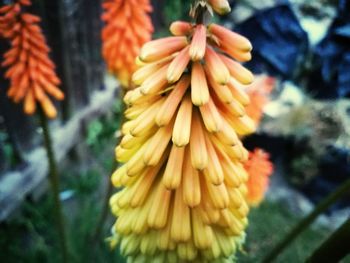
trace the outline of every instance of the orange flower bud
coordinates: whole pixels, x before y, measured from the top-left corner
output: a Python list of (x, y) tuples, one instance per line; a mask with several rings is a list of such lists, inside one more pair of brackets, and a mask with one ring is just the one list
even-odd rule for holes
[(157, 40), (154, 40), (145, 44), (141, 49), (140, 54), (140, 59), (145, 62), (150, 62), (158, 60), (168, 56), (174, 53), (175, 52), (179, 51), (189, 44), (186, 37), (182, 36), (181, 36), (169, 37)]
[(189, 50), (189, 46), (187, 46), (187, 47), (180, 51), (178, 54), (170, 64), (167, 71), (167, 77), (168, 83), (173, 83), (179, 80), (186, 68), (190, 60)]
[(192, 30), (192, 26), (190, 23), (182, 21), (174, 21), (170, 26), (170, 32), (175, 36), (184, 36), (190, 34)]
[(248, 52), (252, 51), (252, 46), (249, 40), (241, 35), (229, 30), (222, 26), (215, 24), (211, 24), (208, 28), (209, 32), (213, 34), (219, 41), (222, 46), (228, 47), (232, 47), (241, 51)]
[(224, 63), (228, 69), (230, 73), (230, 75), (242, 84), (247, 85), (252, 83), (254, 79), (254, 75), (248, 70), (240, 64), (235, 61), (224, 55), (220, 54), (219, 56)]
[(205, 73), (202, 66), (199, 62), (195, 62), (192, 64), (191, 85), (191, 96), (193, 104), (197, 106), (201, 106), (209, 102), (209, 91), (206, 78)]
[(205, 57), (206, 65), (208, 69), (215, 81), (219, 84), (224, 85), (228, 83), (230, 76), (230, 74), (227, 68), (218, 55), (212, 48), (208, 47), (206, 49)]
[(198, 26), (197, 24), (194, 30), (193, 39), (192, 39), (190, 48), (189, 53), (192, 60), (193, 61), (198, 61), (202, 59), (203, 59), (205, 53), (206, 45), (206, 28), (203, 24), (199, 24)]

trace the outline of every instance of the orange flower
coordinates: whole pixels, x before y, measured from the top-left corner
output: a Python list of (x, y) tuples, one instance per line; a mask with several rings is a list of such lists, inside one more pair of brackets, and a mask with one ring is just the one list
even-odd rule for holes
[(105, 0), (103, 4), (104, 13), (102, 16), (102, 20), (106, 22), (102, 32), (103, 49), (102, 50), (103, 56), (107, 64), (109, 70), (115, 74), (121, 82), (124, 87), (129, 86), (132, 74), (136, 68), (135, 59), (137, 56), (142, 45), (150, 40), (153, 30), (153, 26), (149, 14), (152, 10), (149, 0)]
[(10, 98), (17, 103), (24, 100), (24, 113), (31, 115), (36, 111), (36, 101), (38, 101), (46, 114), (49, 118), (55, 118), (57, 114), (56, 109), (47, 95), (47, 93), (58, 100), (64, 99), (64, 95), (61, 90), (56, 87), (61, 83), (55, 72), (55, 66), (48, 56), (50, 50), (46, 43), (46, 40), (39, 25), (40, 17), (31, 14), (22, 12), (22, 7), (31, 5), (30, 0), (21, 0), (16, 3), (4, 6), (0, 10), (0, 33), (2, 37), (10, 41), (11, 47), (4, 55), (3, 67), (9, 67), (4, 76), (10, 80), (10, 87), (7, 93)]
[(256, 124), (259, 124), (263, 115), (263, 109), (265, 105), (269, 102), (269, 95), (272, 91), (274, 89), (275, 83), (275, 78), (263, 75), (255, 78), (255, 81), (247, 88), (247, 92), (250, 98), (250, 104), (247, 106), (246, 111), (248, 116), (254, 120)]
[(244, 165), (249, 177), (247, 184), (248, 189), (247, 200), (250, 206), (256, 206), (261, 203), (268, 188), (269, 184), (269, 178), (273, 172), (274, 168), (272, 163), (269, 159), (269, 154), (261, 149), (257, 148), (254, 151), (249, 153), (249, 157), (248, 161)]

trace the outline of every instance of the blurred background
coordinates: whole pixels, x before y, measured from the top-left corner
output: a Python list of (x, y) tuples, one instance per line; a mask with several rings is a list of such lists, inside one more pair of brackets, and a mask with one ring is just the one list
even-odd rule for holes
[[(239, 262), (259, 262), (263, 256), (301, 217), (305, 215), (321, 200), (350, 177), (350, 0), (292, 0), (288, 1), (268, 0), (231, 0), (232, 13), (219, 19), (225, 26), (239, 32), (250, 39), (254, 47), (252, 61), (246, 64), (256, 75), (260, 75), (257, 89), (266, 90), (270, 93), (264, 108), (264, 117), (256, 135), (244, 139), (248, 149), (262, 148), (270, 154), (275, 169), (265, 201), (258, 208), (252, 208), (246, 246), (238, 255)], [(101, 0), (58, 0), (54, 1), (34, 0), (30, 10), (42, 18), (42, 26), (52, 51), (50, 55), (56, 65), (66, 99), (58, 105), (59, 117), (50, 123), (61, 179), (61, 196), (68, 225), (69, 248), (73, 256), (73, 262), (123, 262), (117, 251), (110, 250), (106, 242), (113, 219), (109, 214), (100, 239), (91, 241), (91, 231), (95, 228), (103, 207), (108, 181), (114, 165), (113, 157), (121, 119), (122, 102), (118, 99), (119, 85), (115, 79), (107, 74), (101, 55)], [(42, 146), (41, 129), (36, 118), (23, 115), (21, 107), (9, 101), (6, 96), (7, 82), (3, 77), (5, 71), (2, 67), (0, 78), (0, 262), (59, 262), (57, 238), (54, 227), (50, 193), (46, 177), (48, 170), (45, 151)], [(304, 233), (279, 257), (277, 262), (301, 262), (336, 228), (350, 216), (350, 193), (335, 204)], [(176, 19), (188, 20), (189, 0), (154, 0), (152, 18), (156, 29), (154, 38), (167, 35), (169, 24)], [(4, 53), (8, 47), (5, 41), (0, 41), (0, 53)], [(1, 5), (11, 2), (2, 0)]]

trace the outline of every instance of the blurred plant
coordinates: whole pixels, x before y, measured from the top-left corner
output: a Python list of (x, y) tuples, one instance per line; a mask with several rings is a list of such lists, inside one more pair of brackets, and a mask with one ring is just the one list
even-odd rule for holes
[(153, 27), (149, 14), (152, 10), (149, 0), (105, 0), (103, 4), (104, 12), (102, 16), (102, 19), (105, 23), (102, 33), (102, 39), (103, 43), (102, 52), (105, 60), (110, 71), (115, 74), (125, 88), (129, 87), (130, 83), (130, 79), (132, 74), (136, 68), (135, 59), (142, 45), (151, 39)]
[(269, 178), (273, 172), (274, 168), (273, 165), (269, 159), (269, 154), (261, 149), (257, 148), (249, 153), (249, 157), (248, 161), (244, 165), (249, 177), (247, 184), (248, 189), (247, 200), (249, 205), (254, 206), (258, 206), (262, 201), (267, 190), (269, 186)]
[(31, 5), (30, 0), (19, 0), (12, 4), (6, 5), (0, 9), (0, 35), (11, 43), (11, 49), (4, 54), (4, 60), (1, 65), (4, 67), (9, 67), (5, 74), (5, 78), (10, 79), (10, 88), (7, 93), (12, 100), (17, 103), (24, 100), (24, 112), (30, 115), (34, 113), (36, 109), (36, 101), (39, 102), (47, 117), (51, 118), (55, 118), (57, 114), (56, 109), (47, 95), (48, 94), (58, 100), (62, 100), (65, 96), (58, 88), (60, 81), (55, 72), (55, 66), (48, 55), (50, 50), (46, 43), (45, 37), (39, 25), (40, 19), (39, 17), (23, 11), (23, 7)]
[(251, 59), (251, 44), (246, 38), (216, 24), (207, 25), (209, 2), (196, 0), (191, 11), (197, 24), (178, 21), (171, 24), (170, 30), (174, 36), (148, 42), (142, 47), (138, 60), (141, 67), (134, 74), (132, 79), (138, 87), (128, 92), (124, 98), (125, 103), (130, 107), (124, 112), (127, 119), (122, 128), (123, 138), (116, 150), (117, 161), (124, 163), (111, 177), (115, 187), (125, 187), (112, 197), (110, 201), (113, 212), (118, 218), (112, 230), (114, 235), (111, 239), (111, 246), (115, 246), (119, 241), (122, 254), (131, 262), (229, 262), (229, 258), (244, 241), (249, 208), (245, 199), (247, 174), (242, 164), (249, 156), (238, 137), (252, 133), (255, 129), (254, 123), (245, 113), (245, 107), (249, 102), (249, 97), (244, 91), (244, 86), (252, 82), (254, 76), (236, 61), (244, 62)]
[(189, 11), (189, 7), (188, 0), (180, 0), (176, 1), (170, 0), (166, 0), (165, 8), (164, 9), (164, 13), (165, 25), (168, 26), (175, 20), (180, 18), (181, 19), (186, 19)]
[[(317, 217), (323, 213), (333, 204), (345, 195), (349, 193), (350, 189), (350, 179), (349, 179), (336, 189), (330, 194), (321, 201), (313, 210), (313, 211), (301, 220), (298, 224), (291, 228), (289, 232), (278, 242), (264, 258), (262, 262), (267, 263), (271, 262), (277, 258), (283, 251), (285, 249), (304, 231), (314, 222)], [(346, 245), (348, 240), (346, 239), (341, 239)], [(348, 236), (349, 232), (343, 232), (344, 236)], [(348, 230), (348, 223), (345, 223), (345, 226)], [(335, 253), (342, 251), (340, 249), (339, 251), (335, 251)], [(318, 262), (316, 261), (309, 261), (312, 262)], [(339, 262), (336, 259), (335, 262)], [(348, 253), (348, 245), (347, 248)]]
[(92, 148), (93, 151), (97, 154), (104, 149), (100, 147), (106, 147), (100, 142), (110, 141), (110, 137), (118, 137), (118, 135), (114, 132), (119, 129), (121, 125), (122, 105), (121, 100), (117, 99), (113, 106), (111, 114), (99, 119), (97, 119), (89, 123), (88, 126), (86, 140), (87, 145)]
[(58, 115), (56, 109), (45, 92), (59, 100), (63, 100), (64, 94), (56, 87), (61, 83), (55, 72), (55, 66), (48, 56), (50, 50), (46, 43), (46, 40), (39, 25), (40, 19), (38, 16), (25, 12), (24, 8), (31, 5), (31, 0), (19, 0), (4, 6), (0, 10), (0, 35), (11, 43), (11, 48), (4, 55), (3, 67), (9, 67), (5, 74), (6, 78), (10, 79), (10, 88), (7, 94), (11, 98), (17, 103), (24, 100), (24, 112), (31, 116), (36, 110), (36, 102), (39, 102), (39, 114), (41, 126), (43, 131), (44, 143), (47, 153), (49, 168), (49, 177), (53, 194), (55, 210), (55, 219), (57, 222), (57, 226), (63, 261), (68, 263), (68, 253), (61, 204), (59, 197), (59, 181), (58, 172), (48, 125), (48, 118), (54, 118)]
[[(248, 190), (247, 199), (250, 206), (258, 206), (263, 200), (266, 192), (269, 186), (269, 178), (273, 172), (273, 165), (269, 158), (269, 154), (258, 148), (249, 153), (249, 159), (244, 165), (249, 177), (247, 184)], [(263, 111), (264, 107), (270, 100), (269, 96), (275, 85), (275, 79), (271, 77), (263, 75), (255, 76), (254, 82), (248, 86), (246, 90), (250, 99), (250, 103), (247, 105), (246, 110), (247, 115), (259, 126), (263, 116)]]
[(0, 171), (4, 168), (8, 165), (8, 166), (12, 167), (18, 162), (19, 158), (16, 154), (14, 149), (12, 145), (9, 141), (8, 135), (7, 132), (0, 129), (0, 155), (3, 159), (1, 160), (3, 161), (0, 165)]
[(334, 262), (340, 262), (348, 255), (350, 255), (350, 247), (348, 243), (350, 239), (350, 218), (343, 223), (343, 225), (336, 230), (318, 249), (316, 249), (306, 262), (311, 263), (316, 263), (324, 261), (324, 259), (330, 259)]

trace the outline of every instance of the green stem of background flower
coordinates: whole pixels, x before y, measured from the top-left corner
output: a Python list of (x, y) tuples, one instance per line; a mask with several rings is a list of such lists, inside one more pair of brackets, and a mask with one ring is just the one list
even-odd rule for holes
[[(100, 240), (104, 225), (106, 221), (108, 215), (109, 209), (109, 200), (113, 192), (114, 187), (113, 186), (112, 182), (110, 179), (110, 174), (108, 174), (108, 183), (105, 196), (103, 201), (101, 215), (97, 223), (96, 229), (93, 233), (92, 238), (92, 245), (91, 249), (93, 252), (95, 248), (98, 240)], [(121, 128), (125, 120), (124, 112), (125, 106), (123, 102), (123, 98), (126, 92), (125, 88), (120, 88), (120, 93), (118, 97), (122, 103), (122, 106), (120, 111), (122, 115), (120, 123), (120, 128)], [(116, 160), (113, 160), (113, 164), (111, 174), (114, 172), (118, 165), (115, 161)], [(122, 136), (120, 136), (117, 141), (117, 145), (119, 145)]]
[(313, 223), (316, 218), (321, 214), (327, 210), (331, 205), (337, 201), (343, 196), (350, 191), (350, 179), (349, 179), (329, 195), (315, 207), (313, 211), (307, 216), (303, 219), (293, 228), (289, 232), (271, 251), (263, 260), (262, 262), (265, 263), (271, 262), (276, 259), (279, 254), (294, 241), (294, 239)]
[(64, 219), (62, 211), (62, 207), (61, 202), (59, 196), (59, 179), (56, 161), (53, 149), (53, 147), (47, 118), (41, 107), (39, 107), (39, 112), (40, 122), (43, 132), (44, 140), (44, 144), (47, 154), (48, 163), (49, 167), (49, 178), (52, 190), (53, 199), (54, 203), (54, 210), (58, 233), (62, 257), (64, 263), (68, 263), (68, 250), (66, 238)]
[(345, 223), (332, 234), (319, 248), (315, 250), (311, 256), (306, 262), (311, 263), (315, 263), (324, 262), (330, 260), (333, 262), (339, 262), (349, 254), (350, 254), (350, 248), (349, 244), (350, 236), (350, 218)]

